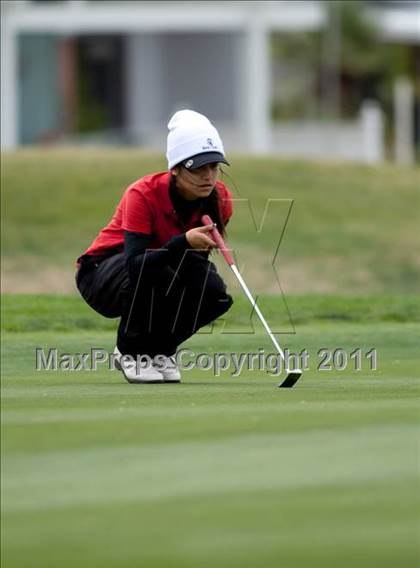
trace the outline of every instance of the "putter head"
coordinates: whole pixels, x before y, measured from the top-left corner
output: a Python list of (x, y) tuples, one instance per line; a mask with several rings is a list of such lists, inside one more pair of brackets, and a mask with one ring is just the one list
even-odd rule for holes
[(278, 384), (279, 389), (280, 388), (292, 388), (302, 375), (302, 371), (299, 369), (294, 369), (296, 370), (289, 371), (284, 381)]

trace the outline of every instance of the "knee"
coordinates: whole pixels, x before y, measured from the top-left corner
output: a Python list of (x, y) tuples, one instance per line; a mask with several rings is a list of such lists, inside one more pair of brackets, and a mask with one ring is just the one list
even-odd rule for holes
[(216, 293), (214, 292), (204, 295), (203, 301), (205, 308), (211, 311), (215, 318), (219, 317), (227, 312), (231, 307), (233, 303), (233, 300), (231, 296), (225, 292), (216, 291)]
[(219, 302), (221, 310), (219, 316), (224, 314), (225, 313), (230, 309), (233, 304), (233, 299), (229, 294), (225, 294), (224, 297), (219, 299)]

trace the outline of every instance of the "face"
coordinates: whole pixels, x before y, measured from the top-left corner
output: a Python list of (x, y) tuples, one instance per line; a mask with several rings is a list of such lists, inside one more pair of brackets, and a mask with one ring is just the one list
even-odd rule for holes
[(172, 171), (176, 176), (176, 185), (181, 194), (184, 199), (193, 200), (202, 197), (207, 197), (212, 191), (218, 178), (219, 168), (219, 163), (211, 163), (190, 171), (183, 167), (176, 168)]

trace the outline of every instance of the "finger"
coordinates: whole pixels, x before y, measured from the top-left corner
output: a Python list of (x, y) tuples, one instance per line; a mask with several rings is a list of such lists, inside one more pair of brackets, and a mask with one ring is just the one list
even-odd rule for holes
[(216, 225), (214, 224), (211, 224), (207, 225), (197, 228), (198, 231), (202, 233), (207, 233), (211, 231), (215, 228)]
[(216, 247), (217, 245), (211, 238), (204, 235), (203, 234), (203, 239), (206, 246), (212, 247)]

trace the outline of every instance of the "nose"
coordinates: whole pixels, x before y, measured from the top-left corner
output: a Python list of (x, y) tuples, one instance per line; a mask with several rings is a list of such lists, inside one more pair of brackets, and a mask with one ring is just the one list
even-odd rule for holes
[(213, 170), (210, 164), (206, 164), (208, 165), (203, 166), (202, 171), (203, 178), (211, 180)]

